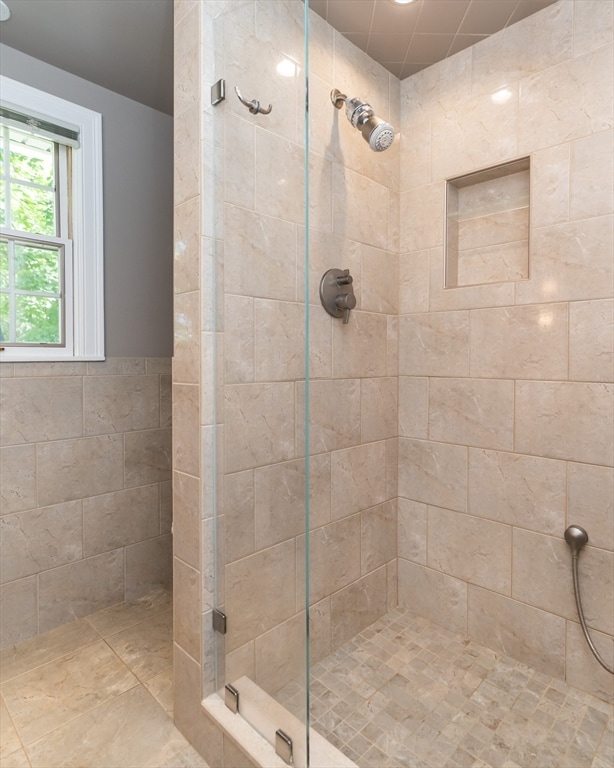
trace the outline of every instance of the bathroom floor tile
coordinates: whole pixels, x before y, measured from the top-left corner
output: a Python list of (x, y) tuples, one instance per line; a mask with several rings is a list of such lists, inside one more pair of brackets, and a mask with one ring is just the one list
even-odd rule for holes
[(15, 645), (0, 650), (0, 682), (4, 682), (71, 653), (80, 648), (100, 640), (100, 636), (84, 618), (59, 627)]
[(9, 755), (21, 749), (21, 742), (19, 738), (3, 699), (0, 702), (0, 764), (4, 767)]
[(154, 677), (144, 682), (145, 687), (164, 709), (171, 718), (173, 715), (173, 671), (171, 666)]
[(26, 748), (33, 768), (83, 768), (151, 768), (166, 764), (174, 766), (178, 764), (178, 756), (186, 750), (189, 745), (162, 708), (142, 686), (137, 686), (55, 730)]
[(172, 610), (168, 610), (164, 613), (159, 614), (121, 632), (106, 637), (106, 641), (133, 673), (143, 682), (149, 680), (172, 666)]
[(20, 747), (19, 750), (9, 755), (1, 761), (2, 768), (31, 768), (31, 764), (23, 748)]
[(165, 612), (172, 608), (172, 596), (170, 592), (161, 589), (149, 595), (132, 601), (128, 601), (102, 610), (88, 616), (85, 620), (104, 637), (118, 633), (152, 617)]
[(107, 645), (103, 640), (99, 641), (72, 654), (33, 670), (2, 684), (1, 691), (18, 733), (26, 746), (52, 730), (61, 726), (94, 707), (122, 693), (138, 684), (138, 680)]

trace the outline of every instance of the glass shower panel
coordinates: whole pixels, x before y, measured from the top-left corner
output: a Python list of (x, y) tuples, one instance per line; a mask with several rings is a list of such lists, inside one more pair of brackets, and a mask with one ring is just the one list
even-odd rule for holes
[[(304, 442), (306, 317), (303, 293), (305, 206), (306, 3), (299, 0), (236, 0), (224, 3), (210, 1), (205, 44), (212, 59), (213, 83), (223, 79), (225, 98), (203, 114), (205, 139), (210, 145), (209, 223), (213, 229), (215, 276), (210, 293), (216, 319), (215, 347), (209, 359), (216, 370), (215, 458), (215, 606), (219, 612), (215, 643), (215, 686), (222, 697), (242, 715), (272, 744), (285, 747), (279, 729), (292, 740), (294, 766), (308, 765), (306, 582), (306, 464)], [(276, 697), (282, 687), (286, 696), (283, 706)]]

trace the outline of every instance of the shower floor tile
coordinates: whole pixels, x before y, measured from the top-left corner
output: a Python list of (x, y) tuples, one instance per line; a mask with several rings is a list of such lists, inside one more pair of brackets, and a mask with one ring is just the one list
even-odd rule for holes
[[(394, 610), (311, 668), (311, 725), (362, 768), (604, 768), (613, 766), (614, 750), (613, 709), (608, 704), (533, 669), (399, 608)], [(291, 710), (300, 711), (304, 697), (292, 683), (279, 691), (276, 698)]]

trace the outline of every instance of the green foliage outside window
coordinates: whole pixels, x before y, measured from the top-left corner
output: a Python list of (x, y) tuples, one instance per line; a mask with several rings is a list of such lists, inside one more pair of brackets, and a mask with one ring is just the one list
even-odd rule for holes
[[(0, 241), (0, 340), (16, 343), (40, 343), (57, 344), (61, 342), (61, 312), (62, 272), (61, 249), (55, 246), (40, 245), (9, 238)], [(54, 142), (10, 128), (3, 129), (3, 145), (0, 153), (0, 225), (35, 236), (39, 234), (53, 236), (57, 235), (55, 178), (56, 174)], [(4, 149), (9, 145), (8, 159)]]

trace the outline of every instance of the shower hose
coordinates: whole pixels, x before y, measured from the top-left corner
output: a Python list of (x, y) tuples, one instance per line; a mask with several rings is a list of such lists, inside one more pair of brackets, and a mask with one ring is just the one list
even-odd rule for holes
[(578, 565), (579, 552), (588, 541), (588, 534), (584, 529), (576, 525), (571, 525), (565, 531), (565, 539), (571, 549), (572, 561), (573, 586), (578, 616), (586, 640), (591, 651), (598, 662), (606, 671), (614, 676), (614, 669), (609, 668), (600, 655), (590, 637), (584, 616), (581, 601), (579, 588)]

